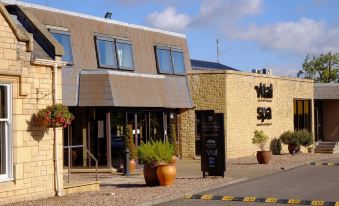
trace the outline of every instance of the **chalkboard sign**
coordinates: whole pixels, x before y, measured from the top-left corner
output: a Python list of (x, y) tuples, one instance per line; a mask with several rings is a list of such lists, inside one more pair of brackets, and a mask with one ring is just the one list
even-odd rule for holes
[(205, 112), (201, 112), (201, 141), (202, 139), (201, 146), (201, 169), (203, 173), (204, 179), (207, 175), (208, 172), (208, 176), (220, 176), (224, 177), (225, 167), (225, 155), (224, 132), (224, 118), (223, 114), (219, 113), (214, 113), (211, 111), (207, 111)]

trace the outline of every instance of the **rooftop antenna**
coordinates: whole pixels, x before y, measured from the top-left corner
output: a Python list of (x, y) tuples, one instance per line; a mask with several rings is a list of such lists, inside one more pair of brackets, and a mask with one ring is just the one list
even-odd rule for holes
[(216, 39), (217, 53), (217, 63), (219, 63), (219, 39)]
[(106, 12), (105, 17), (105, 19), (111, 19), (112, 13), (110, 12)]

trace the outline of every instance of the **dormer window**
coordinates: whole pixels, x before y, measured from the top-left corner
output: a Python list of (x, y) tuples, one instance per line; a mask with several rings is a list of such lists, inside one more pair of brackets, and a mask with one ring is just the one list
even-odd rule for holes
[(49, 29), (49, 30), (56, 40), (63, 46), (64, 50), (64, 54), (62, 57), (62, 61), (64, 61), (68, 63), (70, 65), (74, 64), (73, 63), (72, 49), (71, 45), (70, 34), (68, 31), (62, 31), (53, 29)]
[(108, 68), (126, 70), (134, 70), (134, 65), (133, 56), (132, 45), (129, 41), (117, 39), (98, 36), (96, 36), (96, 43), (98, 62), (99, 67), (104, 68)]
[(184, 75), (185, 73), (185, 69), (184, 58), (182, 50), (174, 48), (161, 46), (156, 46), (155, 51), (156, 49), (156, 56), (158, 72), (164, 74), (169, 74)]

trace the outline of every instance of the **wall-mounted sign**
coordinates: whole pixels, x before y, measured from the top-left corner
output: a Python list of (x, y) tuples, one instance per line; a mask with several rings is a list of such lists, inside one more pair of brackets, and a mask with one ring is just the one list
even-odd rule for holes
[(268, 120), (272, 119), (272, 109), (269, 107), (258, 107), (257, 110), (257, 119), (260, 120), (262, 121), (260, 122), (265, 122), (263, 121)]
[(201, 169), (203, 173), (203, 177), (206, 177), (208, 172), (208, 176), (220, 176), (224, 177), (225, 167), (225, 155), (224, 132), (224, 117), (222, 113), (215, 113), (211, 111), (207, 111), (205, 112), (201, 112), (201, 143), (202, 141), (201, 148)]
[(255, 86), (255, 89), (257, 93), (257, 98), (265, 98), (269, 99), (273, 98), (273, 86), (271, 83), (270, 86), (266, 86), (266, 84), (264, 84), (260, 83), (259, 86)]

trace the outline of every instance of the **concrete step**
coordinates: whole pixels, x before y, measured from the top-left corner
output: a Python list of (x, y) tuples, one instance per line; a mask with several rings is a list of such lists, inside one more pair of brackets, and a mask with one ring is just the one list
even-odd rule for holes
[(339, 145), (339, 143), (337, 142), (316, 142), (316, 145), (335, 145), (333, 146), (338, 145)]
[(332, 148), (333, 149), (338, 147), (335, 145), (317, 145), (316, 148)]

